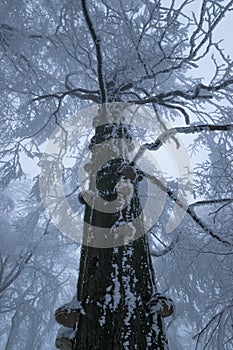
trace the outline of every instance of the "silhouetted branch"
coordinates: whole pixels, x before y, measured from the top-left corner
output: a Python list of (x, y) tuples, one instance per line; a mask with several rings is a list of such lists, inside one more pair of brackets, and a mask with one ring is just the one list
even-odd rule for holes
[(107, 96), (105, 82), (103, 74), (103, 64), (102, 59), (101, 44), (100, 46), (101, 41), (99, 37), (98, 37), (96, 33), (88, 12), (86, 0), (82, 0), (81, 3), (82, 3), (83, 13), (90, 33), (92, 38), (95, 45), (96, 50), (97, 64), (98, 78), (100, 91), (101, 97), (100, 103), (106, 103), (107, 101)]

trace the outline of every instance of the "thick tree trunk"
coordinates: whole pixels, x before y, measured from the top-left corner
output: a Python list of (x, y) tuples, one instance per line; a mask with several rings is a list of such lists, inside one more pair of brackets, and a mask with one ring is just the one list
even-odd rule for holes
[(83, 247), (82, 253), (80, 274), (78, 286), (79, 290), (77, 295), (84, 305), (85, 315), (80, 316), (76, 338), (75, 350), (93, 349), (100, 350), (104, 349), (108, 350), (129, 349), (139, 349), (143, 350), (150, 349), (166, 349), (163, 332), (162, 322), (159, 316), (154, 320), (154, 316), (149, 313), (146, 305), (149, 300), (152, 293), (152, 288), (153, 280), (152, 276), (153, 270), (151, 266), (146, 239), (143, 237), (124, 247), (103, 249), (88, 247)]
[[(85, 214), (84, 243), (81, 254), (77, 296), (83, 307), (84, 311), (80, 316), (77, 326), (77, 331), (74, 343), (73, 350), (107, 350), (136, 349), (140, 350), (153, 349), (167, 349), (167, 344), (163, 330), (163, 323), (161, 317), (150, 313), (147, 304), (151, 296), (156, 290), (154, 278), (154, 273), (149, 250), (147, 238), (144, 233), (138, 191), (138, 183), (143, 174), (138, 169), (127, 161), (130, 149), (131, 139), (129, 126), (122, 124), (119, 118), (117, 122), (112, 123), (109, 118), (95, 129), (95, 135), (92, 142), (93, 152), (90, 169), (94, 168), (99, 169), (96, 179), (92, 176), (89, 187), (93, 194), (92, 205), (86, 204)], [(110, 204), (116, 198), (115, 185), (123, 176), (127, 181), (127, 173), (124, 169), (128, 168), (133, 189), (133, 195), (129, 205), (117, 212), (109, 213), (94, 208), (99, 196)], [(111, 156), (111, 160), (104, 166), (103, 159), (107, 158), (106, 154)], [(111, 140), (112, 144), (103, 145), (105, 140)], [(121, 231), (116, 231), (121, 225), (125, 225)], [(129, 171), (131, 165), (133, 171)], [(95, 148), (100, 150), (96, 152)]]

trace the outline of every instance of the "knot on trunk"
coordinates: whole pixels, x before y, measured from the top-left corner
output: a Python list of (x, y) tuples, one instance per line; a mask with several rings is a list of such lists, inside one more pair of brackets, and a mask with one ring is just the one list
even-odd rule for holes
[(173, 300), (159, 293), (155, 293), (147, 304), (148, 310), (149, 308), (150, 313), (159, 315), (162, 317), (166, 317), (170, 316), (173, 312), (174, 308), (174, 305)]

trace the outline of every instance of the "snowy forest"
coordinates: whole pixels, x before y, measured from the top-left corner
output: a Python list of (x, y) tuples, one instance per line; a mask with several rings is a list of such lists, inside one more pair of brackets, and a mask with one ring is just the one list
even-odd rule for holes
[[(231, 34), (233, 19), (233, 0), (39, 0), (2, 0), (0, 15), (0, 87), (0, 131), (0, 348), (6, 350), (132, 350), (231, 350), (233, 346), (233, 195), (232, 180), (233, 144), (233, 51)], [(131, 201), (116, 219), (112, 212), (102, 214), (88, 205), (91, 201), (96, 202), (98, 196), (111, 203), (118, 192), (125, 196), (131, 195)], [(59, 185), (72, 213), (54, 212), (60, 205)], [(48, 146), (58, 145), (59, 160), (65, 154), (65, 162), (55, 163), (52, 152), (47, 156)], [(102, 139), (113, 139), (114, 151), (100, 149)], [(116, 156), (122, 144), (117, 137), (125, 139), (127, 146), (121, 151), (128, 160), (123, 162)], [(64, 326), (59, 317), (67, 302), (71, 307)], [(114, 242), (103, 241), (104, 234), (114, 226)], [(52, 187), (57, 201), (54, 207), (46, 198)], [(73, 306), (80, 309), (78, 318), (68, 322)], [(90, 241), (90, 232), (99, 234), (100, 242)], [(118, 161), (117, 165), (109, 159), (104, 163), (105, 151)], [(94, 182), (92, 171), (101, 162), (101, 167)], [(115, 189), (110, 195), (105, 188), (107, 182)], [(97, 223), (98, 229), (91, 231), (90, 226)], [(58, 172), (62, 180), (56, 188)], [(127, 229), (119, 233), (122, 222)], [(106, 135), (114, 129), (117, 135)], [(94, 198), (95, 185), (99, 194)], [(72, 134), (67, 143), (66, 136)]]

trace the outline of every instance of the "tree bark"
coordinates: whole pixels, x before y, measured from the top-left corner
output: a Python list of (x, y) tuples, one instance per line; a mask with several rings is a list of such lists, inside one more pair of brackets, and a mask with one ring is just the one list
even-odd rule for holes
[[(96, 148), (100, 151), (93, 151), (91, 162), (93, 167), (98, 169), (96, 180), (92, 175), (88, 189), (94, 193), (93, 206), (86, 204), (84, 221), (83, 244), (81, 253), (79, 277), (78, 281), (77, 296), (83, 307), (84, 311), (80, 316), (77, 326), (77, 331), (74, 343), (73, 350), (109, 350), (136, 349), (141, 350), (158, 349), (163, 350), (168, 349), (163, 327), (163, 321), (159, 315), (153, 315), (148, 308), (147, 304), (151, 296), (156, 290), (153, 267), (150, 255), (147, 237), (145, 234), (142, 219), (142, 213), (138, 192), (138, 183), (143, 175), (141, 171), (134, 166), (135, 178), (131, 179), (134, 191), (129, 205), (117, 212), (107, 213), (96, 209), (94, 205), (99, 197), (110, 203), (116, 198), (115, 185), (123, 176), (124, 172), (119, 171), (125, 164), (129, 167), (134, 165), (129, 163), (128, 158), (131, 143), (130, 126), (121, 123), (121, 117), (117, 117), (117, 122), (110, 118), (103, 118), (97, 117), (99, 124), (95, 129), (95, 135), (92, 141), (92, 151)], [(116, 234), (113, 228), (125, 224), (126, 230)], [(112, 156), (108, 163), (102, 164), (105, 151)], [(106, 140), (111, 140), (112, 144), (103, 145)]]

